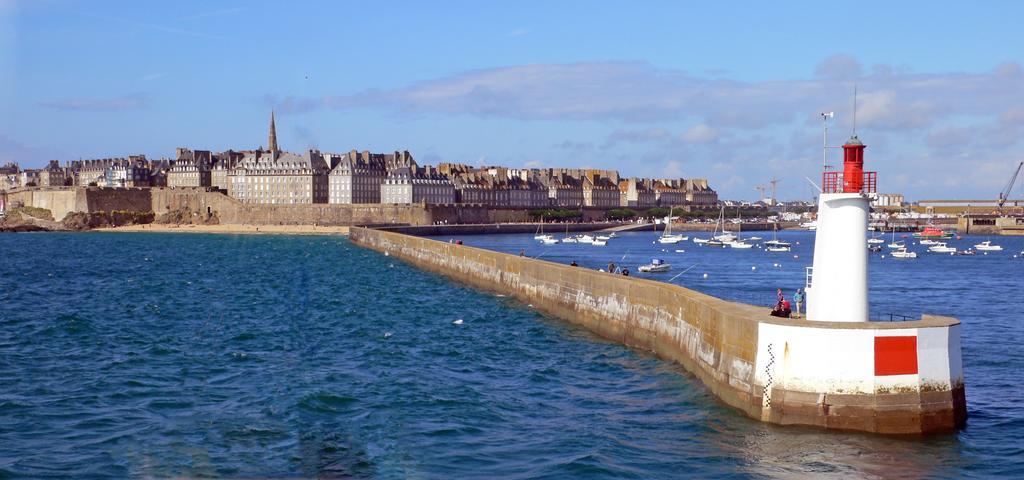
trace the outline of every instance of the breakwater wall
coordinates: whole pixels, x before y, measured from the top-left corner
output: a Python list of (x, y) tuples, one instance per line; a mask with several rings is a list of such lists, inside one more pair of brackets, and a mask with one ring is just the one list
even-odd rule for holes
[[(469, 235), (496, 234), (529, 233), (537, 232), (541, 224), (537, 223), (523, 223), (509, 224), (499, 223), (497, 224), (467, 224), (408, 226), (380, 227), (381, 230), (392, 232), (418, 236)], [(559, 238), (564, 235), (566, 231), (573, 232), (588, 232), (601, 230), (622, 225), (619, 223), (602, 222), (598, 223), (578, 223), (560, 224), (544, 223), (544, 232)]]
[(548, 314), (582, 326), (606, 338), (656, 353), (660, 357), (678, 362), (702, 381), (718, 398), (752, 418), (770, 422), (893, 434), (921, 434), (953, 431), (966, 423), (966, 408), (960, 352), (958, 320), (930, 315), (916, 321), (892, 323), (811, 322), (770, 317), (764, 308), (727, 301), (667, 283), (627, 277), (385, 231), (353, 227), (349, 237), (355, 244), (390, 254), (417, 267), (487, 291), (510, 295)]

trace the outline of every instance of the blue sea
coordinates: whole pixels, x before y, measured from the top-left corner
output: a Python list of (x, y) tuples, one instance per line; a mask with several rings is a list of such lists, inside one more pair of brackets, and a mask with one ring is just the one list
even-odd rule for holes
[[(479, 292), (332, 236), (70, 233), (0, 234), (0, 478), (243, 477), (447, 478), (756, 478), (806, 476), (844, 478), (979, 478), (1024, 477), (1024, 391), (1021, 387), (1024, 271), (1024, 239), (994, 237), (1007, 251), (969, 257), (923, 254), (916, 260), (870, 257), (872, 311), (879, 315), (951, 314), (963, 320), (963, 348), (969, 413), (968, 428), (947, 436), (899, 438), (762, 424), (720, 404), (702, 385), (679, 366), (605, 340), (505, 297)], [(655, 232), (621, 234), (605, 247), (570, 245), (540, 246), (529, 234), (461, 237), (466, 244), (602, 269), (611, 261), (632, 269), (656, 256), (672, 263), (674, 271), (654, 277), (729, 299), (768, 305), (781, 287), (789, 294), (803, 283), (804, 267), (810, 265), (814, 234), (783, 231), (779, 236), (798, 243), (792, 253), (707, 249), (688, 242), (670, 247), (652, 244)], [(967, 236), (950, 243), (961, 247), (985, 239)]]

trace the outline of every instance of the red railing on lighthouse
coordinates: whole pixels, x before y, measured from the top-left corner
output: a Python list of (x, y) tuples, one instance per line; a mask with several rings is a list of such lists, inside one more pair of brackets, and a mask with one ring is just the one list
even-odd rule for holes
[(859, 186), (854, 182), (849, 182), (844, 179), (844, 172), (838, 171), (829, 171), (823, 173), (822, 182), (822, 193), (852, 193), (856, 192), (863, 193), (876, 193), (877, 181), (877, 172), (872, 171), (866, 172), (862, 172), (861, 184)]

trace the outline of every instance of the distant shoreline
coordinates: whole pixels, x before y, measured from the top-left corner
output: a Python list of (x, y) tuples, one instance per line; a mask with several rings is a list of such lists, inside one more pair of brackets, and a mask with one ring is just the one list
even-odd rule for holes
[(147, 233), (197, 233), (220, 234), (284, 234), (307, 235), (349, 235), (349, 226), (284, 225), (184, 225), (162, 224), (145, 224), (114, 227), (97, 228), (89, 230), (96, 232)]

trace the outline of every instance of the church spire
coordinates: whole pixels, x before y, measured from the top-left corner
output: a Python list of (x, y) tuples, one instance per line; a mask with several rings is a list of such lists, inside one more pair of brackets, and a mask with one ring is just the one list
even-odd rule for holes
[(271, 153), (276, 153), (278, 150), (275, 122), (274, 115), (274, 111), (272, 110), (270, 122), (268, 144), (268, 148)]

